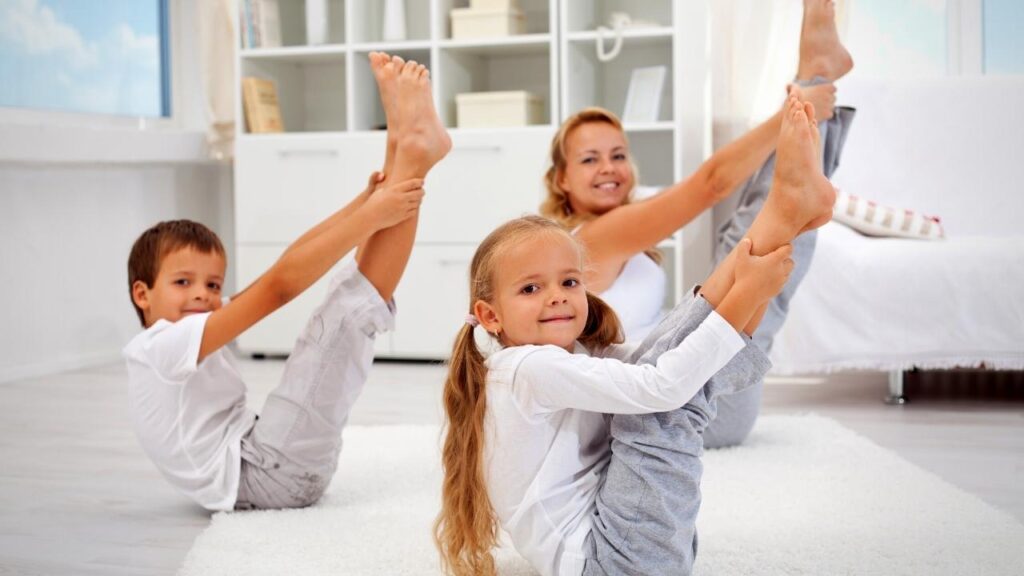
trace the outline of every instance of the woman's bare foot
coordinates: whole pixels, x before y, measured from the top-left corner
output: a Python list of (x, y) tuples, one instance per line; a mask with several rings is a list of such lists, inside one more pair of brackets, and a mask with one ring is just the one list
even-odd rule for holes
[(834, 0), (804, 0), (804, 10), (801, 34), (797, 80), (806, 81), (820, 76), (830, 81), (835, 81), (848, 73), (853, 67), (853, 60), (849, 53), (841, 43), (836, 26)]
[(797, 89), (788, 99), (778, 142), (775, 173), (772, 187), (764, 212), (769, 212), (769, 205), (775, 204), (771, 209), (778, 217), (783, 215), (788, 224), (800, 232), (821, 226), (830, 219), (835, 201), (835, 190), (823, 173), (819, 156), (820, 134), (814, 119), (814, 106), (799, 99), (800, 93)]
[(395, 131), (397, 139), (396, 166), (402, 164), (413, 172), (410, 176), (422, 176), (434, 165), (447, 154), (451, 147), (451, 140), (434, 107), (428, 70), (414, 61), (404, 62), (397, 76), (395, 87), (395, 100), (394, 113), (398, 118), (398, 126)]

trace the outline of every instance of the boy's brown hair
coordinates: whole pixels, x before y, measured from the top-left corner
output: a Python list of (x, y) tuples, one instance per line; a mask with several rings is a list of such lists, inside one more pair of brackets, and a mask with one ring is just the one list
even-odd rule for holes
[(200, 223), (185, 219), (160, 222), (142, 233), (133, 245), (128, 262), (128, 284), (130, 298), (144, 328), (145, 320), (143, 312), (136, 304), (132, 297), (133, 287), (136, 281), (143, 281), (147, 287), (152, 288), (163, 260), (169, 253), (185, 248), (191, 248), (202, 253), (216, 253), (226, 258), (225, 250), (219, 238), (212, 230)]

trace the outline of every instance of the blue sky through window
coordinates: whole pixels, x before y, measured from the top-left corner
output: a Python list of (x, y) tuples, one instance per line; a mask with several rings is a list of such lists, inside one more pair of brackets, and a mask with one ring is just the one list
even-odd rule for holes
[(161, 60), (161, 2), (157, 0), (0, 0), (0, 106), (135, 116), (159, 117), (164, 113), (164, 77)]
[(1024, 3), (1020, 0), (984, 0), (984, 36), (985, 72), (991, 74), (1024, 74), (1024, 36), (1021, 31), (1024, 26)]
[(857, 64), (852, 74), (882, 78), (908, 78), (944, 76), (947, 72), (947, 0), (851, 0), (850, 21), (846, 42)]

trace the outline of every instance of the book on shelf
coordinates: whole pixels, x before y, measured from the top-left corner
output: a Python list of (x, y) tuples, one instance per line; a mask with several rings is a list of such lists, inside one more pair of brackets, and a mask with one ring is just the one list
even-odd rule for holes
[(271, 80), (255, 77), (242, 77), (243, 105), (247, 129), (249, 133), (266, 133), (283, 132), (284, 128), (281, 116), (275, 83)]
[(239, 30), (243, 48), (265, 48), (278, 47), (282, 46), (281, 37), (280, 10), (278, 0), (239, 0)]

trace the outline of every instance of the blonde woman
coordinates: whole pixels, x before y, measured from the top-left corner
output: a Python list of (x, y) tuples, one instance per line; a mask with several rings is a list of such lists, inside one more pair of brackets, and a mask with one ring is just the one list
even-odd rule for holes
[[(637, 182), (629, 144), (620, 121), (610, 111), (588, 107), (565, 121), (551, 144), (551, 165), (544, 177), (548, 195), (539, 212), (561, 223), (583, 243), (588, 252), (587, 285), (616, 311), (628, 341), (641, 342), (661, 318), (667, 277), (657, 262), (656, 244), (743, 186), (736, 211), (719, 232), (715, 252), (716, 263), (732, 250), (763, 206), (775, 174), (775, 150), (783, 115), (782, 110), (747, 134), (717, 151), (694, 174), (642, 201), (631, 201)], [(831, 82), (846, 74), (854, 64), (836, 34), (833, 4), (828, 0), (806, 0), (797, 81), (799, 96), (813, 105), (821, 134), (824, 175), (830, 178), (838, 164), (839, 156), (854, 110), (834, 107), (835, 89)], [(749, 434), (759, 410), (762, 385), (720, 401), (718, 418), (705, 433), (706, 447), (717, 447), (738, 444)], [(754, 341), (766, 352), (785, 317), (792, 296), (809, 266), (816, 238), (813, 233), (802, 235), (794, 244), (795, 270), (784, 291), (772, 301)]]

